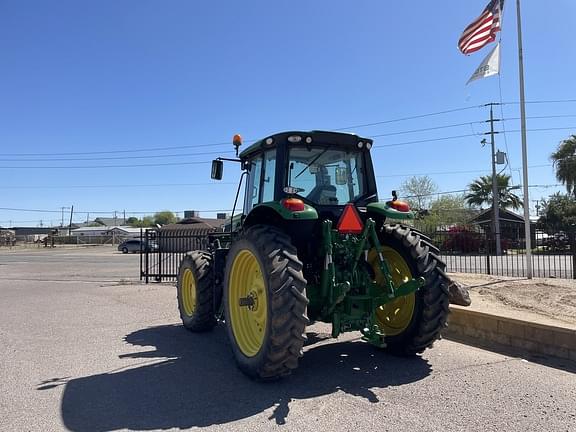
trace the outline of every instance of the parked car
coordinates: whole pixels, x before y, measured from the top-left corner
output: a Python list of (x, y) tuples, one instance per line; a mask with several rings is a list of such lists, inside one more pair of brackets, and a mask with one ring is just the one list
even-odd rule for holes
[(125, 254), (130, 252), (132, 253), (153, 252), (158, 250), (158, 246), (156, 243), (150, 242), (147, 243), (145, 240), (137, 239), (129, 239), (124, 241), (118, 245), (118, 250)]

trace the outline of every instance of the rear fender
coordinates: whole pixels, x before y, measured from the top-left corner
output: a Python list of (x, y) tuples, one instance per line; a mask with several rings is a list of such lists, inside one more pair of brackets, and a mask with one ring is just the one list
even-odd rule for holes
[(375, 203), (370, 203), (366, 206), (368, 213), (372, 213), (378, 216), (383, 217), (386, 219), (401, 220), (414, 219), (414, 212), (410, 211), (405, 212), (397, 210), (388, 205), (388, 203), (379, 202)]
[(318, 214), (315, 208), (304, 203), (304, 210), (300, 211), (292, 211), (286, 208), (279, 202), (273, 201), (257, 205), (252, 209), (246, 218), (243, 225), (244, 228), (258, 224), (263, 224), (281, 226), (290, 221), (313, 220), (318, 220)]

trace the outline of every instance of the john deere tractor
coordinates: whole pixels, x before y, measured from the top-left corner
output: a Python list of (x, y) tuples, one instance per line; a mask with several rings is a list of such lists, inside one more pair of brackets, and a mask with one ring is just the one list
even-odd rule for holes
[[(401, 222), (414, 217), (407, 204), (398, 200), (395, 192), (387, 203), (379, 200), (370, 152), (373, 141), (353, 134), (314, 131), (278, 133), (257, 141), (234, 159), (220, 158), (212, 163), (212, 179), (222, 179), (224, 160), (237, 162), (243, 171), (237, 192), (245, 181), (243, 212), (233, 216), (224, 233), (211, 235), (208, 250), (189, 252), (180, 264), (177, 286), (179, 310), (184, 326), (194, 332), (210, 330), (220, 321), (224, 320), (237, 364), (244, 373), (256, 379), (271, 380), (290, 374), (297, 366), (306, 339), (305, 330), (309, 322), (320, 321), (331, 324), (333, 338), (344, 332), (360, 331), (367, 342), (385, 351), (402, 355), (416, 355), (431, 346), (445, 326), (448, 313), (448, 290), (444, 263), (438, 258), (438, 251), (426, 236)], [(241, 140), (237, 135), (234, 140), (237, 155)]]

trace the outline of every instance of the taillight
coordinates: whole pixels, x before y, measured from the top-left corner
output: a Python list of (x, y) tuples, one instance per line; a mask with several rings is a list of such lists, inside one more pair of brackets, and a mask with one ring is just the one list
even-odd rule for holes
[(291, 211), (303, 211), (305, 208), (304, 202), (300, 199), (294, 198), (286, 198), (281, 201), (282, 205), (287, 209)]
[(403, 212), (408, 212), (410, 211), (410, 207), (408, 203), (402, 201), (396, 200), (388, 202), (388, 203), (391, 207), (398, 211)]

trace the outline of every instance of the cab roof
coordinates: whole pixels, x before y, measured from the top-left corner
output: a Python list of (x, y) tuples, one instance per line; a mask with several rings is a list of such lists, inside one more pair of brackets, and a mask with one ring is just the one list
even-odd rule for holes
[(358, 150), (358, 142), (373, 144), (373, 140), (368, 138), (361, 137), (355, 134), (349, 133), (325, 131), (290, 131), (277, 133), (266, 137), (257, 141), (239, 154), (241, 159), (246, 159), (255, 154), (267, 149), (276, 148), (279, 143), (290, 145), (304, 145), (308, 144), (313, 145), (322, 145), (331, 144), (337, 147), (351, 147)]

